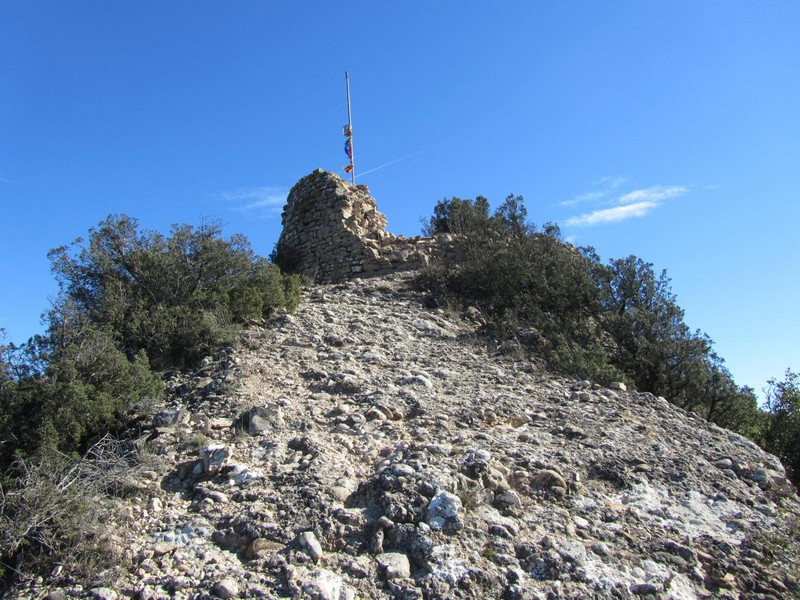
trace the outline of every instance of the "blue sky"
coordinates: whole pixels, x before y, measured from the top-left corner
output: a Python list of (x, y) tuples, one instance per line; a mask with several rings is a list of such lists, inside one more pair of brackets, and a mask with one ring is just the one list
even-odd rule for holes
[(133, 2), (0, 0), (0, 304), (0, 325), (16, 343), (41, 330), (39, 318), (56, 289), (46, 256), (48, 249), (69, 242), (113, 212), (137, 217), (143, 227), (166, 232), (171, 224), (221, 219), (227, 234), (246, 233), (257, 253), (269, 255), (280, 233), (280, 209), (292, 184), (317, 167), (340, 173), (344, 166), (345, 70), (350, 72), (357, 182), (368, 184), (394, 234), (415, 235), (438, 199), (484, 195), (496, 206), (510, 193), (524, 196), (532, 222), (557, 221), (573, 243), (594, 246), (604, 260), (634, 254), (668, 271), (688, 324), (709, 334), (739, 384), (761, 389), (769, 378), (800, 367), (797, 228), (800, 221), (800, 2), (695, 1), (423, 2)]

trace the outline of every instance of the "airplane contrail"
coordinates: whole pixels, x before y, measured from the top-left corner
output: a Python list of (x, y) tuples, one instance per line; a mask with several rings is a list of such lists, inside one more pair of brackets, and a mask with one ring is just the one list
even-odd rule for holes
[(407, 155), (383, 164), (371, 169), (361, 173), (356, 174), (356, 178), (360, 177), (396, 163), (424, 152), (428, 149), (426, 148)]

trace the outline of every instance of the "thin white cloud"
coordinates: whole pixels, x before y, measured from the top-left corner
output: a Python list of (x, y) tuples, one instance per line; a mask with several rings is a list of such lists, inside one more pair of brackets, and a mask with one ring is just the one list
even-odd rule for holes
[(594, 182), (593, 185), (602, 189), (597, 190), (581, 194), (570, 199), (557, 203), (556, 206), (574, 206), (580, 204), (598, 202), (607, 198), (618, 188), (628, 180), (626, 178), (615, 176), (605, 176)]
[(613, 176), (605, 176), (593, 183), (597, 186), (602, 186), (608, 189), (613, 190), (618, 188), (629, 180), (625, 177)]
[(288, 190), (280, 187), (266, 186), (262, 187), (248, 187), (220, 192), (219, 196), (222, 200), (231, 204), (232, 211), (255, 213), (260, 216), (266, 217), (275, 215), (280, 213), (286, 201)]
[[(686, 194), (690, 189), (686, 186), (667, 186), (657, 185), (651, 187), (634, 190), (621, 195), (615, 200), (611, 199), (611, 194), (602, 193), (598, 195), (595, 204), (608, 206), (613, 204), (613, 208), (601, 208), (591, 212), (571, 217), (565, 221), (566, 226), (584, 227), (617, 222), (633, 218), (642, 218), (658, 207), (666, 200)], [(626, 181), (621, 178), (614, 178), (613, 182), (609, 180), (606, 184), (618, 186)], [(583, 197), (588, 197), (595, 193), (583, 194)]]
[(688, 192), (688, 188), (683, 186), (671, 186), (667, 187), (661, 186), (653, 186), (649, 188), (632, 191), (620, 197), (618, 204), (623, 205), (628, 205), (641, 202), (655, 202), (659, 203), (664, 200), (682, 195)]
[(602, 192), (599, 191), (595, 192), (590, 192), (579, 195), (571, 199), (563, 201), (558, 203), (557, 206), (572, 206), (601, 199), (607, 196), (607, 192)]
[(648, 201), (643, 201), (635, 203), (617, 207), (599, 210), (582, 215), (569, 218), (566, 222), (567, 226), (590, 226), (608, 223), (617, 222), (631, 218), (638, 217), (643, 217), (660, 205), (658, 202)]

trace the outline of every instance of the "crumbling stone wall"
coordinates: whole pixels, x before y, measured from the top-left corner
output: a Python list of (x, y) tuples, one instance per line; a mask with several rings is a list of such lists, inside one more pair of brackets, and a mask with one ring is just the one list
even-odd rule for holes
[(388, 233), (386, 217), (378, 211), (375, 199), (370, 196), (367, 186), (351, 184), (333, 173), (318, 169), (297, 182), (290, 192), (282, 216), (283, 229), (278, 244), (278, 254), (280, 265), (320, 282), (335, 282), (358, 276), (381, 274), (397, 270), (418, 268), (427, 264), (434, 255), (444, 252), (453, 242), (449, 236), (405, 238)]

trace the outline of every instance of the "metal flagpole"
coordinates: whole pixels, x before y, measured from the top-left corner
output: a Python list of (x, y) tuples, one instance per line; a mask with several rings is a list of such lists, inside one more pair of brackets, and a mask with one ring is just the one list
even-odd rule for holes
[(349, 81), (349, 75), (347, 71), (345, 72), (346, 80), (347, 106), (348, 114), (348, 126), (347, 133), (349, 140), (349, 152), (350, 164), (351, 180), (354, 185), (355, 183), (354, 154), (353, 146), (352, 123)]

